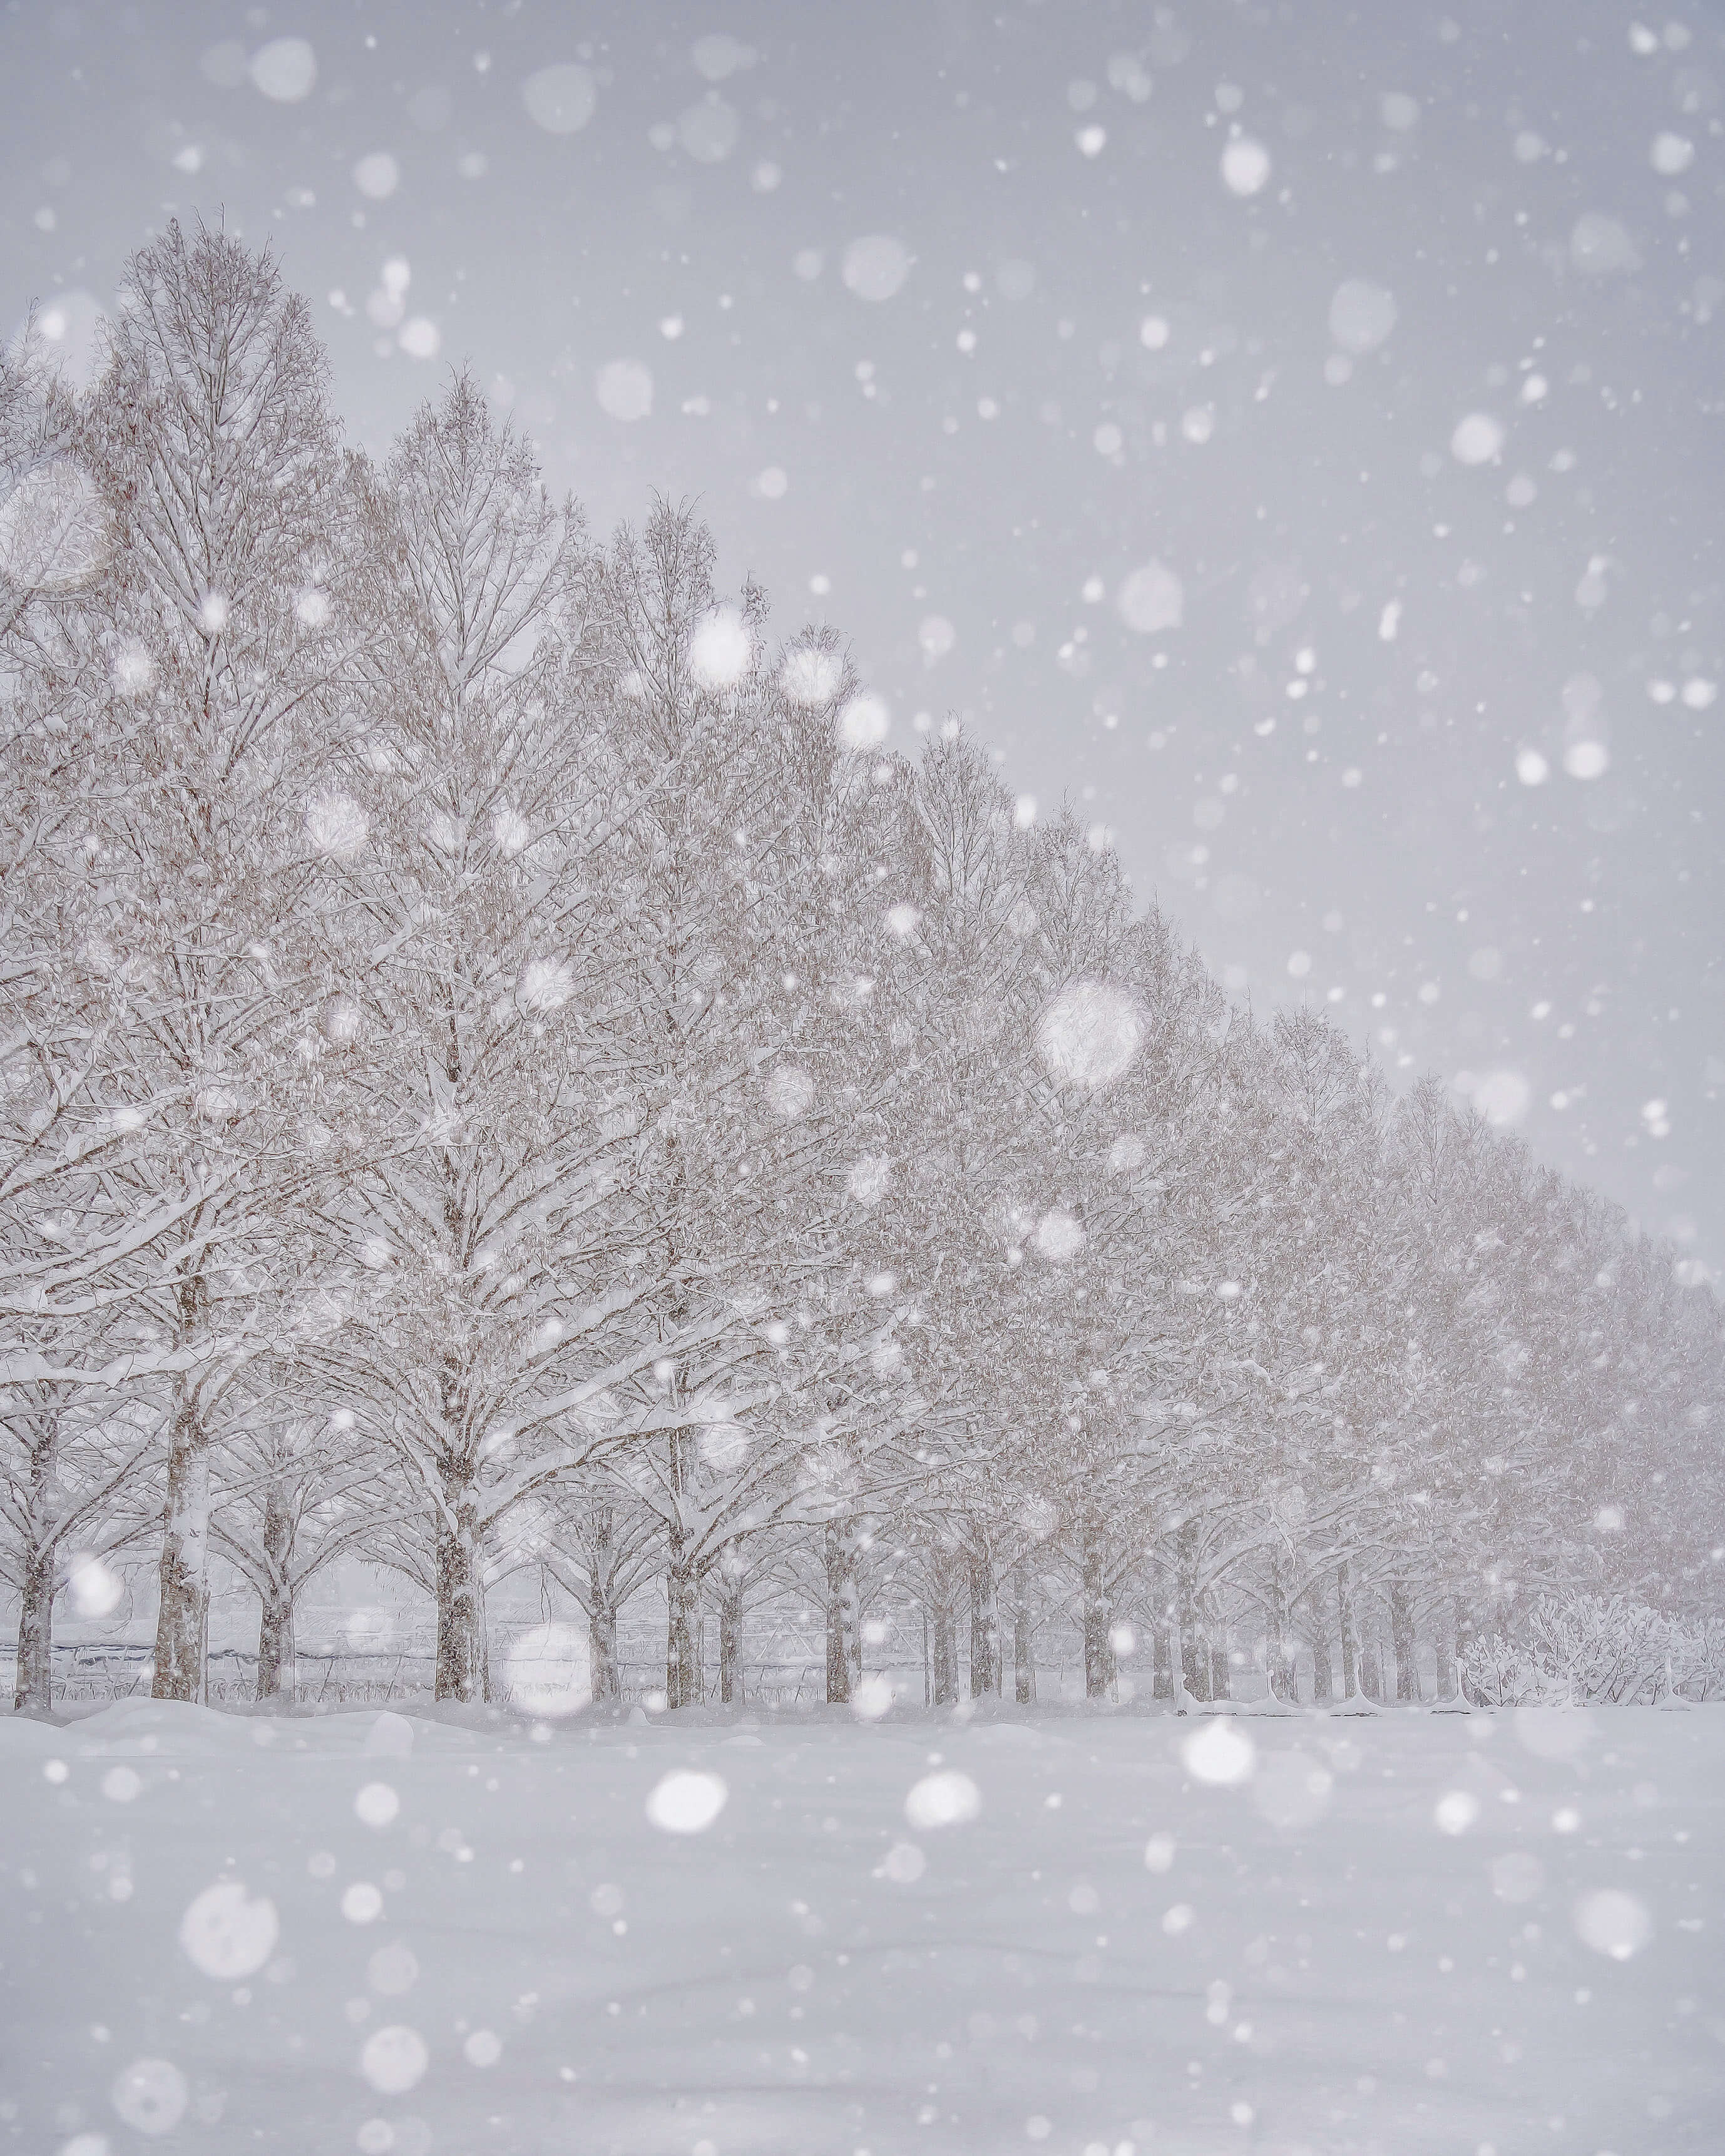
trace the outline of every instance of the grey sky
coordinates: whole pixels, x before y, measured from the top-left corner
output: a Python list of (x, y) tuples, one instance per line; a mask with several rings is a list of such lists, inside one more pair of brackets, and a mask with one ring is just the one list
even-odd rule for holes
[(69, 5), (13, 0), (0, 16), (8, 122), (0, 151), (0, 321), (36, 298), (74, 352), (131, 250), (175, 211), (274, 243), (288, 280), (311, 296), (354, 439), (379, 448), (452, 360), (470, 359), (603, 531), (660, 490), (701, 497), (728, 569), (767, 583), (781, 629), (829, 616), (894, 713), (896, 745), (957, 713), (999, 754), (1010, 785), (1105, 824), (1132, 873), (1254, 1003), (1323, 998), (1394, 1076), (1435, 1068), (1712, 1268), (1725, 1265), (1725, 961), (1716, 823), (1721, 803), (1725, 49), (1717, 8), (1648, 13), (1584, 0), (1284, 6), (662, 4)]

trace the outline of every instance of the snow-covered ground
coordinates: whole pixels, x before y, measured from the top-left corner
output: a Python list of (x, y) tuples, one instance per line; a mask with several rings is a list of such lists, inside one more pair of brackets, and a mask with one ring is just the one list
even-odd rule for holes
[(541, 1725), (370, 1713), (268, 1721), (136, 1702), (61, 1727), (0, 1722), (0, 2147), (93, 2156), (141, 2149), (749, 2156), (1039, 2150), (1053, 2156), (1239, 2150), (1639, 2156), (1725, 2148), (1725, 2009), (1721, 2000), (1725, 1711), (1386, 1715), (1376, 1719), (1025, 1715), (857, 1724), (845, 1717)]

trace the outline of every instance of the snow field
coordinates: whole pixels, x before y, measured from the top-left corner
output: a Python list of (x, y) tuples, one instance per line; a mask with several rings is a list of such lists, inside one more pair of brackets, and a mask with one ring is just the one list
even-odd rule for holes
[(1247, 2150), (1257, 2156), (1661, 2156), (1725, 2144), (1725, 2025), (1717, 1994), (1725, 1714), (1717, 1710), (1206, 1717), (995, 1715), (857, 1725), (845, 1718), (543, 1724), (376, 1713), (269, 1720), (141, 1701), (61, 1727), (0, 1722), (2, 2146), (80, 2156), (137, 2151), (609, 2152), (625, 2156), (875, 2156), (1033, 2149), (1050, 2156)]

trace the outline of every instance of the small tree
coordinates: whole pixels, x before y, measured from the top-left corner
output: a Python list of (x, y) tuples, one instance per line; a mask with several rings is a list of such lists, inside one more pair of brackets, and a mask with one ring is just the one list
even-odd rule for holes
[(342, 1557), (377, 1544), (404, 1509), (403, 1494), (388, 1456), (361, 1434), (351, 1411), (337, 1410), (318, 1419), (305, 1389), (289, 1371), (262, 1397), (240, 1413), (221, 1455), (212, 1528), (213, 1545), (259, 1596), (259, 1624), (254, 1694), (259, 1702), (291, 1702), (295, 1690), (295, 1615), (300, 1593), (317, 1573)]
[(115, 1550), (135, 1534), (142, 1470), (152, 1454), (156, 1440), (149, 1410), (141, 1403), (116, 1402), (109, 1394), (61, 1381), (21, 1384), (0, 1399), (0, 1571), (18, 1594), (19, 1604), (14, 1708), (44, 1713), (52, 1705), (53, 1619), (55, 1598), (80, 1559), (86, 1563)]

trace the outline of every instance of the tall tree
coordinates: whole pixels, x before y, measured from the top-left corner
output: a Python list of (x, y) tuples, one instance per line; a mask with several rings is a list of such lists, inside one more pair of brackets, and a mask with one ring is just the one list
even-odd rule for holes
[(79, 445), (110, 519), (110, 552), (84, 608), (86, 633), (107, 663), (65, 680), (70, 722), (101, 782), (78, 848), (59, 860), (60, 1017), (81, 1020), (101, 1053), (66, 1118), (78, 1166), (48, 1317), (103, 1316), (101, 1377), (161, 1389), (166, 1490), (154, 1686), (161, 1697), (203, 1697), (211, 1459), (230, 1384), (262, 1337), (258, 1305), (290, 1195), (315, 1175), (328, 1136), (295, 1052), (315, 963), (303, 932), (307, 799), (329, 758), (345, 647), (334, 593), (345, 522), (342, 474), (325, 396), (326, 365), (303, 300), (284, 291), (275, 265), (222, 234), (172, 227), (131, 263), (105, 369), (79, 424)]

